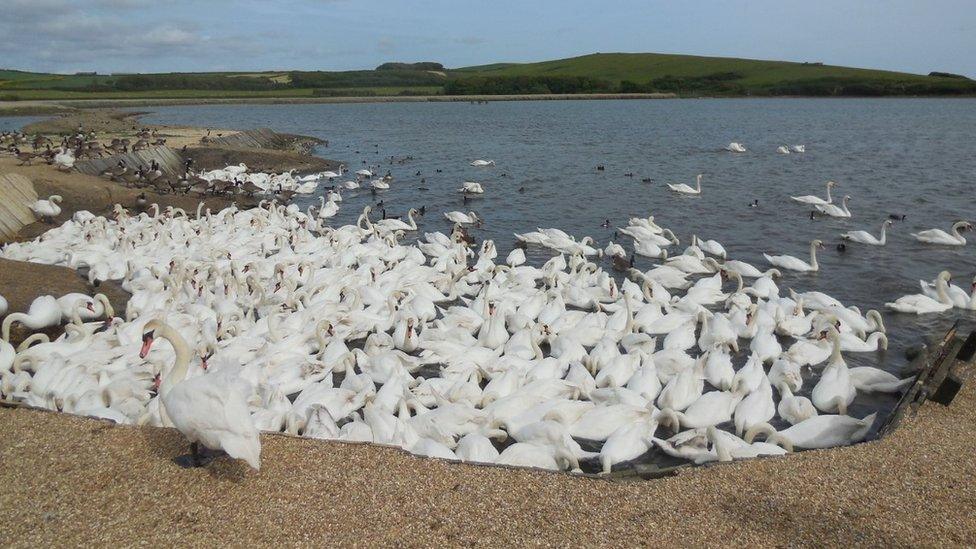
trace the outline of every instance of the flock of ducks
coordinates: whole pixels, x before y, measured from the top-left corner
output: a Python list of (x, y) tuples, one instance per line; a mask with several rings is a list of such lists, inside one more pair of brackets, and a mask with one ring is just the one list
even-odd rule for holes
[[(620, 283), (591, 258), (620, 257), (623, 247), (613, 243), (604, 250), (555, 228), (517, 235), (523, 246), (546, 246), (558, 253), (541, 267), (527, 265), (523, 248), (516, 248), (501, 263), (493, 240), (473, 244), (461, 224), (482, 222), (476, 215), (449, 213), (451, 233), (428, 232), (411, 245), (400, 240), (418, 231), (416, 218), (372, 220), (367, 206), (354, 224), (333, 227), (317, 215), (271, 201), (249, 210), (196, 211), (196, 215), (170, 208), (131, 215), (118, 205), (111, 219), (83, 212), (31, 242), (6, 245), (2, 257), (86, 269), (90, 280), (118, 280), (131, 295), (124, 318), (116, 318), (105, 296), (39, 296), (27, 311), (6, 316), (0, 346), (0, 396), (43, 408), (131, 423), (177, 427), (190, 441), (194, 459), (203, 464), (205, 447), (260, 467), (260, 431), (394, 445), (423, 456), (573, 471), (586, 467), (604, 472), (654, 451), (699, 463), (778, 454), (802, 448), (820, 448), (861, 441), (877, 416), (852, 417), (847, 414), (860, 392), (896, 392), (910, 382), (873, 367), (849, 367), (843, 354), (887, 348), (884, 324), (877, 311), (862, 312), (820, 292), (782, 294), (777, 283), (781, 272), (730, 259), (721, 243), (693, 236), (691, 245), (671, 257), (654, 250), (679, 245), (677, 235), (648, 218), (634, 218), (620, 231), (634, 238), (635, 250), (664, 261), (647, 271), (628, 268), (629, 278)], [(35, 333), (14, 349), (8, 341), (14, 323), (36, 331), (65, 322), (65, 334), (53, 341)]]

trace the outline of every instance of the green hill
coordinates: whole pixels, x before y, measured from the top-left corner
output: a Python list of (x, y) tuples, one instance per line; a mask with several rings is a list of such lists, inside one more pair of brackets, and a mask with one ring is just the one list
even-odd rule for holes
[(66, 75), (0, 70), (0, 100), (85, 98), (230, 97), (275, 97), (384, 95), (561, 94), (666, 92), (684, 96), (767, 96), (790, 95), (809, 96), (976, 95), (976, 81), (946, 73), (924, 75), (806, 63), (647, 53), (599, 53), (577, 57), (533, 63), (502, 63), (446, 70), (438, 63), (385, 63), (374, 70), (346, 71), (287, 71), (137, 74), (105, 75), (84, 74)]
[(948, 76), (928, 76), (905, 73), (807, 63), (648, 53), (599, 53), (572, 58), (523, 64), (503, 63), (452, 70), (458, 88), (464, 88), (465, 81), (477, 85), (480, 81), (514, 81), (518, 79), (553, 79), (588, 78), (596, 87), (625, 91), (668, 91), (681, 94), (758, 95), (951, 95), (976, 93), (976, 81)]

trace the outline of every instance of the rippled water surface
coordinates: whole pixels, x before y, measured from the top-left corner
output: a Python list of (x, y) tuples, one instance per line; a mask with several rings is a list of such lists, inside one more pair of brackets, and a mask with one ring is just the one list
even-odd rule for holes
[[(353, 222), (365, 205), (381, 201), (390, 214), (403, 215), (409, 207), (427, 206), (427, 216), (420, 220), (421, 231), (450, 231), (443, 211), (475, 210), (486, 223), (474, 236), (496, 240), (502, 260), (515, 243), (511, 233), (556, 226), (580, 238), (591, 234), (603, 248), (615, 231), (599, 226), (607, 218), (617, 227), (625, 226), (629, 217), (654, 215), (660, 225), (672, 228), (686, 246), (692, 233), (723, 242), (731, 257), (765, 267), (762, 252), (793, 254), (806, 259), (809, 241), (817, 237), (827, 242), (818, 274), (786, 273), (780, 288), (825, 291), (849, 305), (882, 309), (885, 302), (918, 290), (918, 279), (933, 279), (942, 268), (952, 271), (956, 283), (966, 288), (976, 271), (976, 242), (962, 248), (922, 245), (908, 233), (934, 227), (946, 229), (957, 219), (976, 219), (976, 144), (976, 99), (744, 99), (722, 100), (495, 102), (484, 105), (461, 103), (377, 103), (373, 104), (184, 106), (155, 109), (146, 122), (245, 129), (261, 127), (329, 139), (330, 147), (320, 147), (315, 154), (343, 162), (353, 170), (368, 166), (396, 177), (389, 190), (374, 196), (367, 191), (346, 191), (336, 223)], [(976, 316), (956, 310), (942, 315), (884, 315), (893, 344), (887, 353), (849, 354), (850, 365), (876, 365), (897, 373), (905, 363), (902, 350), (944, 330), (959, 317), (970, 327)], [(834, 196), (850, 195), (853, 219), (810, 219), (809, 208), (788, 199), (790, 195), (823, 194), (827, 179), (838, 181)], [(864, 229), (876, 234), (889, 214), (906, 214), (908, 219), (895, 223), (886, 248), (849, 244), (845, 253), (835, 249), (842, 231)], [(894, 398), (859, 394), (851, 413), (856, 416), (893, 406)], [(692, 183), (696, 173), (705, 173), (701, 197), (676, 196), (664, 183)], [(481, 182), (487, 193), (465, 204), (456, 190), (464, 180)], [(806, 154), (779, 155), (774, 151), (780, 144), (806, 144)], [(732, 140), (744, 143), (749, 152), (734, 155), (721, 149)], [(495, 159), (496, 167), (476, 168), (468, 165), (473, 159)], [(533, 247), (529, 258), (540, 263), (552, 254)], [(638, 258), (637, 267), (647, 270), (654, 262)], [(631, 250), (630, 238), (621, 237), (622, 243)], [(758, 198), (760, 208), (747, 206)]]

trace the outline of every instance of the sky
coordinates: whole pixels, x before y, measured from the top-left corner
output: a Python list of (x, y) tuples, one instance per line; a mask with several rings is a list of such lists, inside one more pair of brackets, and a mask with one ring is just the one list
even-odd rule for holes
[(936, 70), (976, 76), (976, 0), (702, 0), (683, 2), (668, 0), (583, 1), (579, 0), (260, 0), (0, 0), (0, 68), (53, 72), (97, 71), (101, 73), (124, 72), (369, 69), (388, 61), (437, 61), (450, 68), (498, 62), (530, 62), (601, 52), (657, 52), (799, 61), (820, 61), (829, 64), (924, 73)]

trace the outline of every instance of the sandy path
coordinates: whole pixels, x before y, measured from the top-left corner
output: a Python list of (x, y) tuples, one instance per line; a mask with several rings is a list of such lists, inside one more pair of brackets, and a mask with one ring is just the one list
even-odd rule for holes
[(224, 458), (203, 469), (181, 469), (171, 459), (188, 450), (184, 440), (173, 430), (113, 426), (93, 420), (26, 410), (0, 410), (0, 508), (5, 518), (0, 533), (1, 543), (23, 546), (46, 544), (269, 544), (495, 545), (681, 545), (722, 544), (870, 546), (976, 545), (976, 464), (973, 428), (976, 423), (976, 385), (969, 384), (950, 408), (930, 403), (886, 440), (838, 449), (691, 470), (671, 478), (620, 484), (565, 475), (462, 465), (413, 457), (396, 450), (276, 436), (263, 436), (263, 469), (256, 473)]

